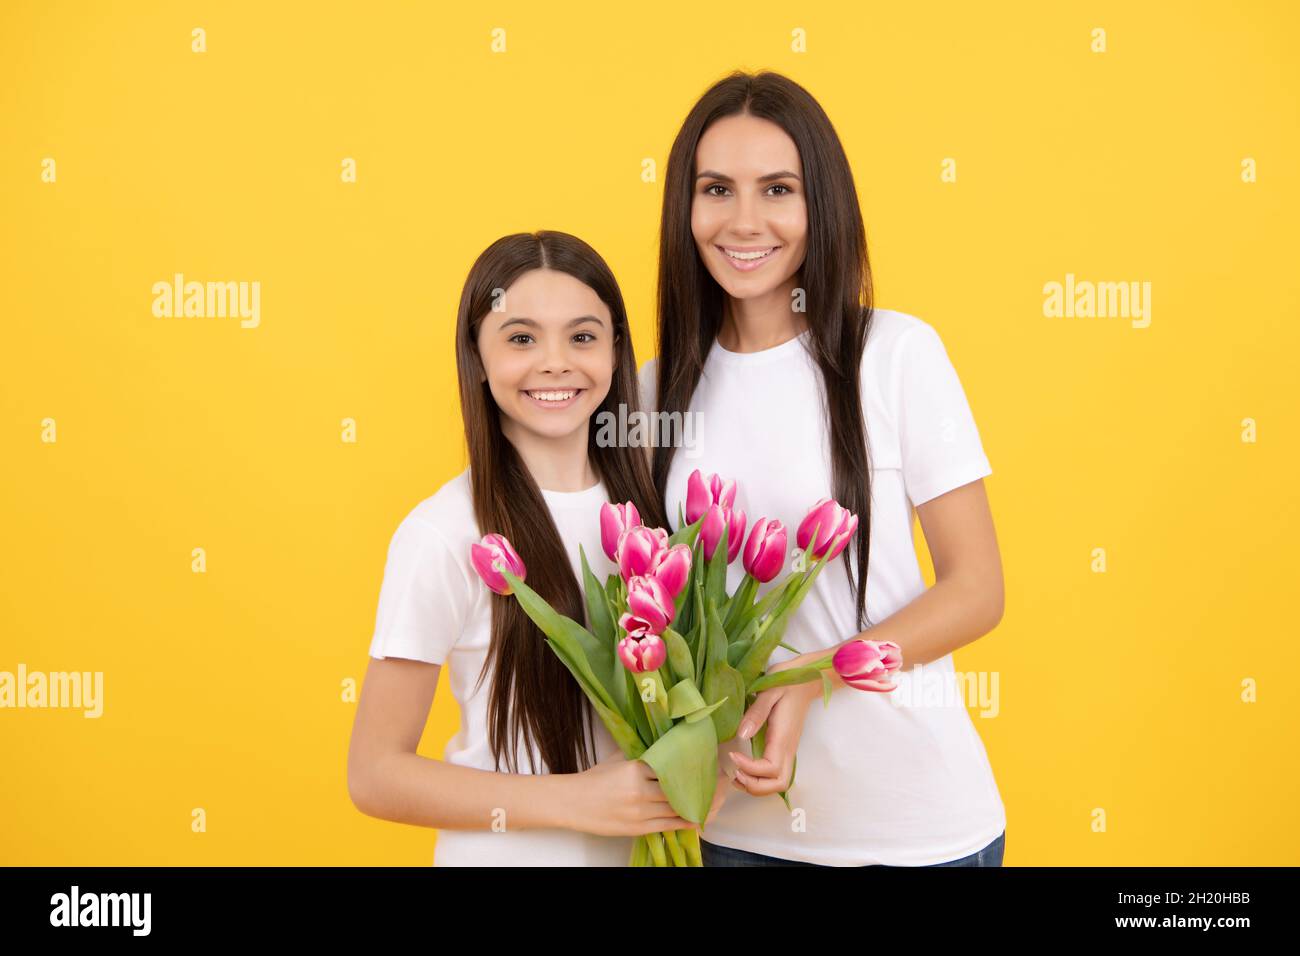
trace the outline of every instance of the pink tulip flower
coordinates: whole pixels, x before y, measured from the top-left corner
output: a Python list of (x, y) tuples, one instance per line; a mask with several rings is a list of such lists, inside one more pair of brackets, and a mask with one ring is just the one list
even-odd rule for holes
[(692, 549), (684, 544), (678, 544), (659, 553), (650, 574), (660, 582), (675, 601), (685, 586), (689, 575), (692, 557)]
[(620, 660), (627, 669), (634, 673), (643, 673), (656, 670), (664, 664), (667, 652), (665, 643), (657, 634), (651, 634), (638, 638), (630, 634), (618, 642), (617, 651)]
[(667, 548), (667, 533), (662, 529), (637, 525), (623, 531), (618, 540), (617, 551), (617, 560), (621, 576), (626, 582), (633, 577), (649, 573), (654, 566), (659, 554)]
[(899, 670), (902, 660), (901, 649), (896, 643), (887, 641), (881, 642), (864, 639), (858, 639), (842, 646), (835, 654), (832, 662), (835, 671), (846, 684), (857, 689), (871, 691), (892, 691), (897, 687), (892, 681), (893, 674)]
[[(832, 560), (840, 554), (857, 527), (858, 517), (829, 498), (823, 498), (810, 509), (798, 528), (797, 537), (798, 546), (816, 560), (829, 552), (827, 560)], [(812, 542), (814, 526), (817, 530), (817, 540)]]
[(710, 505), (718, 505), (725, 511), (731, 511), (738, 487), (734, 480), (722, 478), (715, 473), (704, 477), (697, 468), (688, 478), (685, 517), (687, 523), (692, 524), (705, 513)]
[(635, 619), (647, 623), (650, 633), (659, 634), (671, 623), (675, 613), (675, 602), (674, 597), (659, 579), (651, 575), (639, 575), (631, 578), (627, 584), (627, 595), (628, 615)]
[(741, 550), (747, 520), (744, 511), (732, 512), (717, 504), (712, 504), (705, 511), (699, 534), (705, 558), (711, 559), (725, 527), (728, 533), (728, 542), (727, 563), (733, 562)]
[(600, 523), (602, 546), (610, 560), (617, 563), (618, 559), (618, 543), (623, 532), (640, 524), (640, 516), (634, 504), (630, 502), (615, 504), (607, 502), (600, 506)]
[(512, 593), (512, 589), (498, 568), (503, 567), (522, 580), (526, 578), (526, 569), (522, 560), (505, 537), (496, 533), (484, 535), (480, 543), (471, 544), (471, 564), (487, 586), (497, 594), (508, 595)]
[(759, 582), (765, 583), (775, 578), (784, 565), (787, 546), (787, 533), (783, 524), (777, 520), (762, 518), (753, 526), (744, 550), (743, 564), (746, 571)]

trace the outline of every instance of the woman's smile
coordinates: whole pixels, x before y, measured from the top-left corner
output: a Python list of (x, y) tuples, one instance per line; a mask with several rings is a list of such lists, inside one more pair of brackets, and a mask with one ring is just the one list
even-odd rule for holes
[(752, 247), (715, 245), (725, 259), (738, 271), (749, 272), (760, 268), (775, 257), (782, 245)]

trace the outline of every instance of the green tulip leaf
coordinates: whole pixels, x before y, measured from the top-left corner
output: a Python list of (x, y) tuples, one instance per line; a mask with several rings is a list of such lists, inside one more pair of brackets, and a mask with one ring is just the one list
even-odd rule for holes
[(675, 719), (684, 717), (706, 706), (706, 702), (692, 679), (684, 679), (677, 683), (669, 692), (668, 703), (670, 716)]
[(680, 721), (641, 755), (641, 759), (655, 770), (660, 785), (674, 811), (685, 820), (700, 824), (704, 823), (712, 804), (718, 776), (717, 759), (718, 740), (711, 719), (692, 722)]

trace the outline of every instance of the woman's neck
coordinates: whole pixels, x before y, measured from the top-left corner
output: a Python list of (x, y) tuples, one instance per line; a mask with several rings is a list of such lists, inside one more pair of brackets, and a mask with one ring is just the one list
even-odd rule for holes
[(517, 426), (515, 421), (503, 417), (502, 431), (516, 450), (540, 489), (561, 492), (574, 492), (588, 490), (600, 480), (588, 457), (588, 424), (569, 435), (558, 437), (543, 436)]
[(780, 286), (763, 296), (744, 299), (738, 299), (728, 295), (724, 301), (722, 322), (717, 338), (720, 345), (731, 352), (744, 353), (760, 351), (777, 346), (795, 337), (808, 327), (803, 312), (794, 311), (792, 294), (799, 286), (799, 278), (797, 273)]

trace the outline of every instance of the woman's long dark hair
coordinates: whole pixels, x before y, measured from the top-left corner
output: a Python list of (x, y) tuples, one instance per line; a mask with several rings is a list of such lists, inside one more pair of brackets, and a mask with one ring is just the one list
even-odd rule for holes
[[(691, 227), (698, 143), (706, 130), (721, 117), (748, 114), (768, 120), (783, 128), (799, 149), (807, 208), (808, 238), (799, 286), (804, 289), (812, 353), (821, 371), (830, 436), (833, 494), (837, 501), (859, 516), (860, 527), (851, 546), (844, 550), (844, 568), (854, 595), (859, 629), (864, 626), (870, 535), (870, 467), (860, 383), (861, 361), (872, 317), (872, 285), (865, 230), (849, 162), (829, 118), (807, 90), (783, 75), (765, 71), (752, 74), (737, 70), (712, 86), (692, 108), (674, 142), (667, 164), (662, 210), (658, 286), (658, 353), (657, 412), (686, 412), (699, 381), (705, 360), (722, 324), (725, 293), (711, 275), (697, 251)], [(653, 479), (661, 500), (665, 495), (674, 446), (660, 443), (653, 451)]]
[[(639, 408), (636, 364), (624, 301), (614, 276), (600, 255), (581, 239), (558, 231), (511, 234), (495, 241), (477, 258), (466, 280), (458, 309), (456, 347), (460, 394), (469, 457), (474, 510), (481, 533), (503, 533), (526, 563), (528, 584), (561, 613), (581, 622), (586, 619), (584, 602), (564, 546), (537, 483), (501, 428), (500, 411), (492, 396), (477, 345), (479, 327), (498, 295), (527, 271), (546, 268), (571, 275), (592, 289), (609, 309), (612, 318), (616, 366), (608, 394), (598, 410), (617, 414), (621, 402), (629, 415)], [(513, 597), (491, 594), (492, 625), (489, 652), (478, 679), (480, 686), (490, 666), (494, 671), (488, 706), (489, 741), (499, 770), (504, 752), (509, 772), (517, 772), (515, 754), (522, 737), (532, 773), (534, 745), (550, 773), (571, 773), (588, 767), (595, 761), (594, 746), (590, 749), (591, 714), (580, 688)], [(617, 443), (606, 448), (595, 441), (599, 429), (589, 424), (588, 455), (612, 502), (633, 501), (645, 525), (667, 527), (661, 497), (655, 494), (644, 449)]]

